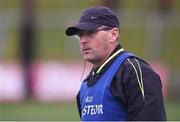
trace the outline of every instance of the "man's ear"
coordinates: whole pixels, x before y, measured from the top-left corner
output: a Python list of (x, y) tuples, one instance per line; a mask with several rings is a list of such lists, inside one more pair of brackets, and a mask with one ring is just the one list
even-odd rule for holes
[(117, 28), (113, 28), (111, 31), (111, 42), (116, 42), (114, 41), (118, 40), (119, 34), (119, 29)]

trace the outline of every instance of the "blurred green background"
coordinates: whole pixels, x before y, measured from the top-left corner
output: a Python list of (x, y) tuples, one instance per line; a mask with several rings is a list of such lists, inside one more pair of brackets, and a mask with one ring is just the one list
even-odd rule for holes
[[(161, 62), (167, 66), (170, 74), (168, 81), (167, 94), (165, 103), (168, 120), (180, 120), (180, 105), (179, 98), (180, 89), (179, 91), (180, 83), (179, 84), (180, 76), (180, 55), (179, 57), (180, 49), (180, 0), (174, 0), (170, 12), (163, 14), (158, 13), (157, 0), (123, 0), (117, 12), (119, 16), (121, 25), (121, 35), (120, 42), (125, 49), (130, 51), (143, 58), (148, 61), (157, 62)], [(36, 0), (36, 36), (36, 50), (34, 62), (49, 61), (53, 60), (60, 61), (72, 60), (77, 61), (81, 60), (78, 42), (72, 38), (65, 35), (65, 29), (70, 25), (75, 24), (81, 13), (83, 11), (88, 7), (102, 4), (102, 0)], [(27, 100), (27, 101), (15, 103), (7, 102), (0, 103), (0, 120), (79, 120), (78, 114), (75, 101), (48, 103), (43, 103), (33, 100)], [(4, 30), (6, 34), (2, 39), (6, 41), (0, 43), (0, 60), (6, 62), (19, 62), (20, 53), (19, 46), (19, 31), (21, 23), (20, 21), (22, 0), (0, 0), (0, 24), (3, 24), (4, 29), (1, 28), (1, 31)]]

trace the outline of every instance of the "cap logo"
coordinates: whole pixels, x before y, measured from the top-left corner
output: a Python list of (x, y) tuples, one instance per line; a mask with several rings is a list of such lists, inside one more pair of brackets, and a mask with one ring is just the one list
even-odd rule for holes
[(97, 16), (92, 16), (91, 19), (97, 19)]

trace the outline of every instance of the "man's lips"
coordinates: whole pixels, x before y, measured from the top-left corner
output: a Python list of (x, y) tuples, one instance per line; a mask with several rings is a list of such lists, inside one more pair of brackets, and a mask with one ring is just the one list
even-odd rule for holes
[(86, 53), (87, 52), (91, 50), (91, 48), (83, 48), (82, 52)]

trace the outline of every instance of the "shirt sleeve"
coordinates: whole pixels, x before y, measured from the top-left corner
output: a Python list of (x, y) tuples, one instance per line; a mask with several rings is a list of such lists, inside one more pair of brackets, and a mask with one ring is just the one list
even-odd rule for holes
[(116, 75), (111, 84), (111, 91), (114, 96), (118, 98), (121, 103), (125, 106), (125, 110), (127, 111), (127, 116), (128, 120), (134, 120), (138, 121), (149, 120), (155, 121), (156, 120), (166, 120), (166, 114), (165, 112), (163, 99), (162, 92), (162, 86), (160, 78), (158, 74), (154, 72), (154, 70), (147, 64), (141, 60), (133, 57), (131, 57), (126, 60), (120, 68)]

